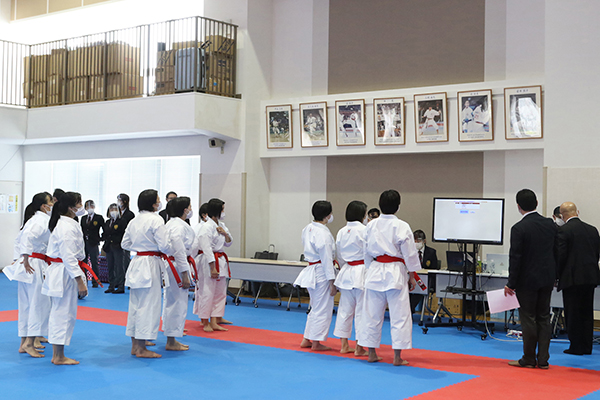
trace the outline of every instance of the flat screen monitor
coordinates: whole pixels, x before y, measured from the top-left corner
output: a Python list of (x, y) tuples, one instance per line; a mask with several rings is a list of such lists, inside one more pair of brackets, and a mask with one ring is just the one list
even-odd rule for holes
[(466, 243), (498, 245), (503, 245), (504, 209), (504, 199), (468, 198), (434, 198), (433, 211), (433, 242)]

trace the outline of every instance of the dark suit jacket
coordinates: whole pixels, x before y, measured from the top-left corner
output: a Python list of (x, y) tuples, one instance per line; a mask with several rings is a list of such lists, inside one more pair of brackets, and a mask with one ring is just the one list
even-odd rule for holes
[(558, 280), (559, 278), (558, 290), (564, 289), (577, 285), (600, 285), (600, 270), (598, 264), (600, 256), (600, 237), (597, 229), (593, 226), (585, 223), (578, 218), (570, 218), (568, 222), (559, 229), (557, 242), (558, 264)]
[(430, 247), (426, 246), (424, 246), (423, 253), (423, 257), (421, 266), (425, 269), (435, 269), (435, 270), (439, 269), (438, 264), (438, 262), (436, 250)]
[(90, 216), (86, 215), (81, 218), (81, 225), (85, 241), (93, 245), (98, 245), (101, 239), (100, 230), (104, 224), (104, 219), (101, 215), (94, 213), (91, 222), (90, 220)]
[(555, 243), (558, 229), (555, 223), (550, 219), (546, 218), (535, 212), (524, 217), (511, 228), (509, 259), (509, 277), (507, 286), (512, 289), (536, 290), (545, 287), (552, 287), (556, 279), (556, 268)]

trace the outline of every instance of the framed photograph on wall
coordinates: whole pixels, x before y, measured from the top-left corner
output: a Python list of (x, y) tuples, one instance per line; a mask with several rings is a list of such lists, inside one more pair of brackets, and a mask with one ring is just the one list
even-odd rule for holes
[(373, 104), (374, 112), (375, 134), (375, 145), (405, 145), (405, 130), (404, 97), (396, 98), (374, 99)]
[(301, 141), (301, 147), (328, 147), (327, 102), (316, 102), (314, 103), (306, 103), (300, 104), (300, 116), (302, 128)]
[(505, 109), (505, 131), (506, 139), (522, 139), (543, 138), (542, 115), (542, 87), (538, 86), (507, 88), (504, 89)]
[(492, 90), (482, 90), (480, 91), (470, 91), (458, 92), (457, 99), (459, 118), (459, 141), (490, 141), (494, 139), (493, 127), (492, 94)]
[(351, 100), (347, 101), (336, 101), (336, 137), (338, 146), (342, 146), (365, 145), (365, 105), (364, 100)]
[(266, 106), (267, 122), (267, 148), (271, 149), (288, 148), (293, 148), (292, 121), (292, 105), (282, 105), (280, 106)]
[(414, 95), (415, 111), (416, 143), (439, 142), (448, 141), (447, 100), (447, 96), (445, 92), (439, 93)]

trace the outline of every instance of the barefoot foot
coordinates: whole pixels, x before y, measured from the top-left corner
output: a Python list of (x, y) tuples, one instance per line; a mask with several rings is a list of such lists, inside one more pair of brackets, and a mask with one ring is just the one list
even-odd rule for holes
[(312, 346), (312, 342), (309, 340), (305, 338), (303, 338), (303, 339), (300, 346), (302, 348), (310, 348)]
[(207, 332), (212, 332), (214, 331), (212, 327), (210, 326), (212, 325), (205, 325), (203, 328), (204, 331)]
[(373, 357), (369, 356), (368, 361), (369, 363), (373, 363), (381, 361), (384, 358), (377, 356)]
[(56, 365), (75, 365), (79, 364), (79, 362), (73, 359), (69, 358), (62, 356), (64, 357), (57, 357), (55, 358), (53, 357), (51, 362)]
[(225, 328), (215, 323), (216, 324), (211, 324), (212, 329), (215, 331), (227, 331), (229, 330)]
[(136, 354), (136, 357), (141, 358), (159, 358), (163, 357), (159, 354), (155, 352), (145, 349), (140, 349), (142, 350), (138, 350)]
[(177, 341), (174, 341), (174, 343), (167, 343), (165, 349), (169, 351), (185, 351), (189, 350), (189, 346), (181, 343)]
[(401, 366), (408, 365), (409, 363), (408, 361), (400, 358), (396, 358), (395, 356), (393, 363), (394, 366)]
[(341, 348), (340, 353), (344, 354), (349, 353), (355, 352), (355, 349), (348, 346)]
[(363, 356), (369, 355), (366, 349), (359, 345), (357, 345), (354, 355), (358, 357)]
[(311, 347), (311, 350), (314, 351), (327, 351), (331, 350), (331, 347), (326, 346), (318, 342), (314, 342)]
[(32, 357), (37, 358), (42, 358), (45, 356), (38, 351), (32, 346), (25, 346), (27, 347), (23, 347), (23, 352), (27, 353), (28, 354)]
[(221, 316), (218, 320), (218, 323), (221, 324), (234, 324), (231, 321), (227, 320), (222, 317)]
[(148, 346), (146, 347), (151, 346), (149, 347), (154, 346), (155, 346), (157, 345), (153, 342), (146, 340), (145, 342), (145, 346)]

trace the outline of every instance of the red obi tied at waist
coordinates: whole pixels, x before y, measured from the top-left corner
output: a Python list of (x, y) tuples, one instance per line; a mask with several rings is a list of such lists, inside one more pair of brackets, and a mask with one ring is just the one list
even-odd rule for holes
[(182, 287), (182, 284), (181, 279), (179, 275), (172, 262), (166, 254), (160, 252), (154, 251), (145, 251), (143, 252), (137, 252), (137, 256), (152, 256), (159, 257), (166, 261), (167, 261), (168, 264), (174, 276), (177, 283), (178, 287)]
[(217, 273), (220, 275), (220, 270), (219, 259), (220, 257), (224, 257), (226, 261), (228, 269), (228, 277), (231, 278), (231, 273), (229, 267), (229, 262), (227, 254), (223, 252), (214, 252), (215, 261), (215, 265)]
[(313, 262), (309, 262), (309, 266), (315, 265), (321, 263), (321, 261), (320, 260)]
[(347, 264), (353, 266), (360, 265), (364, 264), (364, 260), (354, 260), (356, 261), (351, 261), (347, 262)]
[(47, 262), (47, 256), (44, 254), (40, 253), (36, 253), (34, 252), (28, 257), (33, 258), (34, 258), (42, 260), (46, 262)]
[[(187, 260), (189, 265), (193, 267), (192, 272), (192, 278), (195, 280), (197, 280), (197, 271), (195, 261), (191, 256), (187, 256)], [(172, 262), (173, 261), (175, 261), (175, 257), (173, 256), (169, 256), (169, 260)]]
[(401, 262), (401, 263), (405, 264), (405, 260), (403, 258), (391, 256), (385, 254), (383, 255), (377, 256), (375, 260), (378, 262), (383, 263)]
[[(86, 263), (82, 261), (78, 261), (79, 266), (85, 274), (86, 270), (98, 284), (103, 287), (102, 283), (101, 283), (91, 267)], [(60, 258), (52, 258), (39, 253), (34, 253), (30, 256), (34, 258), (43, 259), (49, 265), (54, 262), (55, 263), (63, 263), (63, 260)]]

